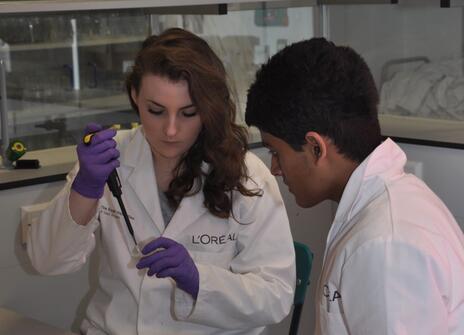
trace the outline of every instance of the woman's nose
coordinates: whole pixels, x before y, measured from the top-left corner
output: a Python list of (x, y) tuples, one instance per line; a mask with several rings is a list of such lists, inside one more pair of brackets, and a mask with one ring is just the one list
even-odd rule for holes
[(174, 137), (177, 133), (178, 132), (178, 128), (177, 121), (175, 117), (170, 117), (167, 121), (165, 132), (166, 132), (166, 136), (170, 137)]

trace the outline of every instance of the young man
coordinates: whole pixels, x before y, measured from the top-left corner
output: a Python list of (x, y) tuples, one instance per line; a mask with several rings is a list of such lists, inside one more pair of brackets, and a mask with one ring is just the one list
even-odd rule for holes
[(462, 232), (449, 211), (439, 198), (418, 178), (404, 172), (406, 155), (390, 138), (382, 142), (377, 113), (378, 95), (373, 78), (364, 60), (352, 48), (336, 46), (322, 38), (315, 38), (288, 46), (270, 59), (259, 71), (249, 91), (246, 113), (246, 123), (260, 129), (263, 142), (272, 155), (272, 174), (281, 176), (301, 207), (311, 207), (327, 199), (338, 202), (338, 208), (328, 236), (323, 266), (317, 290), (316, 319), (316, 334), (345, 335), (427, 335), (464, 334), (464, 240)]

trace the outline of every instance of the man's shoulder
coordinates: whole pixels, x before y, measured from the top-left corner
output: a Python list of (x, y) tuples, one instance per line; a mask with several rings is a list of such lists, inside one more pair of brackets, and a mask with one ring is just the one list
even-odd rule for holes
[(455, 223), (455, 219), (445, 204), (422, 180), (411, 174), (405, 174), (400, 178), (386, 183), (386, 190), (388, 194), (391, 214), (393, 223), (404, 223), (401, 225), (407, 227), (407, 223), (433, 232), (439, 234), (444, 224)]
[(454, 239), (459, 228), (453, 216), (443, 202), (429, 189), (425, 183), (413, 175), (406, 174), (385, 184), (385, 191), (374, 199), (354, 218), (357, 222), (351, 230), (349, 243), (359, 245), (374, 239), (382, 239), (386, 241), (400, 241), (413, 244), (422, 240), (433, 240)]
[(392, 235), (392, 231), (393, 224), (391, 220), (391, 205), (388, 193), (384, 191), (365, 206), (363, 210), (359, 211), (351, 220), (355, 220), (355, 223), (350, 230), (348, 236), (347, 243), (352, 244), (356, 249), (356, 245), (361, 245), (367, 241), (382, 237), (387, 237)]

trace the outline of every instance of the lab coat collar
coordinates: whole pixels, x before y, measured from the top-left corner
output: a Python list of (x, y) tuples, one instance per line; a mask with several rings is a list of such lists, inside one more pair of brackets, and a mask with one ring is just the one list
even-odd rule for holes
[(128, 178), (128, 182), (148, 213), (154, 224), (161, 234), (164, 231), (165, 225), (159, 206), (154, 205), (159, 202), (158, 191), (151, 152), (149, 145), (145, 138), (142, 127), (139, 127), (121, 155), (121, 167), (125, 166), (131, 169)]
[[(140, 159), (147, 155), (147, 151), (151, 152), (147, 141), (145, 137), (143, 127), (138, 127), (125, 134), (122, 141), (127, 139), (129, 143), (124, 146), (126, 148), (120, 154), (120, 159), (121, 165), (134, 168), (139, 165), (139, 159)], [(126, 138), (125, 135), (129, 135)], [(150, 157), (151, 160), (151, 154)]]
[[(203, 203), (204, 199), (203, 194), (201, 191), (193, 195), (184, 197), (178, 207), (166, 229), (164, 221), (159, 204), (159, 198), (158, 189), (151, 151), (148, 143), (145, 138), (143, 128), (140, 126), (126, 147), (124, 153), (121, 153), (121, 164), (132, 168), (132, 172), (129, 175), (128, 182), (142, 203), (152, 219), (154, 224), (163, 235), (174, 238), (190, 224), (196, 220), (207, 210)], [(201, 169), (206, 172), (209, 168), (208, 164), (204, 163)]]
[(326, 254), (331, 247), (340, 237), (356, 223), (356, 220), (352, 220), (355, 216), (367, 206), (371, 201), (382, 193), (385, 189), (385, 180), (404, 174), (404, 167), (406, 163), (406, 156), (399, 146), (394, 143), (389, 137), (373, 151), (353, 172), (345, 188), (336, 212), (335, 218), (328, 235), (327, 241)]

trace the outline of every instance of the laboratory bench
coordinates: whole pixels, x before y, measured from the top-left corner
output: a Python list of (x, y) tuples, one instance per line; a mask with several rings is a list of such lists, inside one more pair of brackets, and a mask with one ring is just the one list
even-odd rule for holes
[(393, 139), (398, 143), (402, 143), (413, 144), (432, 147), (442, 147), (456, 149), (464, 149), (464, 121), (440, 119), (433, 119), (384, 114), (380, 112), (379, 117), (383, 138), (389, 137)]
[(28, 152), (20, 159), (38, 159), (40, 163), (40, 167), (37, 169), (10, 169), (4, 168), (0, 169), (0, 190), (10, 189), (25, 186), (47, 183), (66, 179), (64, 178), (77, 161), (75, 146), (64, 146), (66, 147), (53, 148)]

